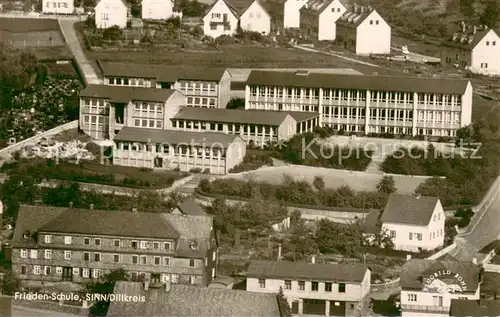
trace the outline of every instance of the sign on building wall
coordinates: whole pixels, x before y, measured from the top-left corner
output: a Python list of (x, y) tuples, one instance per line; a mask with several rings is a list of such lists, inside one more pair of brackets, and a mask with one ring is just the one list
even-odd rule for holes
[(467, 285), (463, 277), (459, 274), (453, 272), (449, 270), (442, 270), (436, 272), (429, 277), (424, 281), (424, 291), (433, 292), (446, 293), (450, 293), (463, 292), (467, 291)]

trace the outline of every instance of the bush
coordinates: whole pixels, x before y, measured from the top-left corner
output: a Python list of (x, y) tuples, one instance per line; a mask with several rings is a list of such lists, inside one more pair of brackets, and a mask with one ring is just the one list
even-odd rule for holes
[(244, 109), (245, 107), (245, 99), (241, 98), (231, 98), (226, 107), (228, 109)]
[(103, 39), (109, 41), (117, 41), (122, 39), (123, 35), (122, 30), (117, 26), (113, 26), (103, 30), (102, 37)]
[(190, 169), (190, 172), (193, 173), (201, 173), (202, 171), (202, 169), (200, 168), (194, 168)]
[(192, 17), (202, 17), (205, 13), (206, 10), (208, 6), (205, 4), (201, 3), (197, 0), (181, 0), (179, 4), (179, 7), (183, 14), (183, 16)]
[(166, 26), (169, 27), (173, 28), (178, 29), (181, 27), (181, 19), (178, 17), (172, 17), (167, 20), (166, 21)]
[(244, 158), (242, 163), (239, 164), (230, 170), (229, 173), (237, 173), (254, 170), (258, 169), (264, 166), (273, 166), (273, 162), (271, 158), (268, 154), (264, 153), (259, 153), (255, 154), (247, 153)]
[(454, 216), (458, 218), (459, 218), (459, 220), (457, 224), (459, 228), (463, 228), (467, 227), (470, 223), (471, 220), (474, 215), (474, 213), (471, 208), (461, 208), (456, 211)]

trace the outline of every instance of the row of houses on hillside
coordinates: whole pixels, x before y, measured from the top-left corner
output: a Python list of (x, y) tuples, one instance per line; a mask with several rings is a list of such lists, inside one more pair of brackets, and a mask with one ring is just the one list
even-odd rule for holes
[(338, 0), (290, 0), (286, 1), (278, 0), (272, 0), (265, 2), (258, 0), (238, 6), (234, 1), (226, 0), (218, 0), (209, 9), (203, 19), (204, 23), (204, 34), (215, 38), (222, 35), (234, 35), (240, 26), (242, 30), (267, 34), (272, 33), (281, 34), (287, 29), (296, 29), (302, 38), (324, 41), (336, 41), (345, 48), (353, 51), (359, 55), (382, 54), (389, 54), (391, 49), (391, 28), (378, 12), (371, 7), (347, 6)]

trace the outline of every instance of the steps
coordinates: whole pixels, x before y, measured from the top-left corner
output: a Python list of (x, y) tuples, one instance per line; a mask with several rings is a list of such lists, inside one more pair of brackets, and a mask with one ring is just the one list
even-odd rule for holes
[(189, 195), (193, 194), (195, 190), (198, 186), (202, 179), (210, 179), (214, 176), (210, 175), (202, 174), (193, 174), (194, 177), (183, 185), (177, 188), (176, 192), (183, 194)]

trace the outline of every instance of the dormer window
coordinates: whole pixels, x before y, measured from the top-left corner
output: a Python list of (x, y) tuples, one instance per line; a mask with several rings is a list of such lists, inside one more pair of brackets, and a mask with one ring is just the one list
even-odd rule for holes
[(196, 250), (197, 248), (197, 243), (194, 241), (190, 243), (190, 249), (192, 250)]
[(44, 239), (46, 244), (50, 244), (52, 241), (52, 236), (50, 235), (45, 235)]
[(23, 234), (23, 239), (27, 240), (28, 239), (30, 238), (30, 231), (25, 231)]

